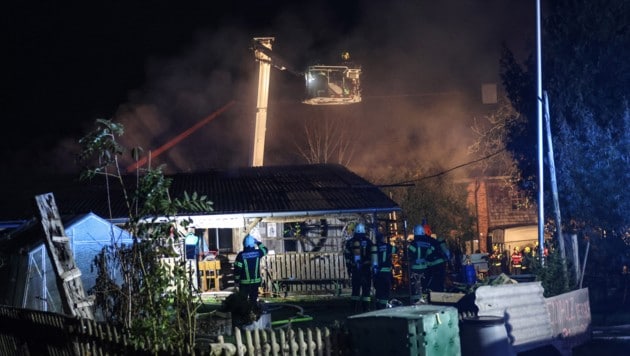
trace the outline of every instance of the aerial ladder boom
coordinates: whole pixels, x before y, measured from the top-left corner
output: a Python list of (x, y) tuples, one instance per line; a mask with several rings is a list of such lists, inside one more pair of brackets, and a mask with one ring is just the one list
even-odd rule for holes
[[(267, 113), (269, 90), (270, 75), (271, 59), (266, 52), (256, 47), (254, 50), (256, 59), (259, 63), (259, 73), (257, 105), (252, 162), (252, 167), (262, 166), (264, 161), (264, 153), (266, 129)], [(271, 50), (274, 37), (261, 37), (253, 39), (267, 49)]]
[[(302, 103), (312, 105), (341, 105), (352, 104), (361, 102), (360, 77), (362, 68), (349, 62), (350, 57), (348, 52), (343, 52), (342, 57), (343, 61), (342, 65), (316, 65), (308, 67), (307, 71), (303, 74), (306, 81), (307, 97)], [(275, 37), (255, 37), (252, 48), (259, 65), (259, 72), (257, 105), (253, 149), (251, 167), (263, 166), (269, 93), (270, 75), (271, 66), (283, 71), (287, 70), (286, 66), (278, 64), (278, 61), (272, 58), (272, 45)]]

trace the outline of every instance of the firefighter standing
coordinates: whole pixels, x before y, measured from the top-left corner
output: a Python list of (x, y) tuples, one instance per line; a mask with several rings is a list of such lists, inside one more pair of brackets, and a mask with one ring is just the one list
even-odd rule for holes
[(386, 308), (389, 301), (392, 282), (392, 256), (396, 251), (396, 247), (389, 243), (387, 237), (379, 232), (377, 235), (377, 244), (373, 247), (376, 252), (373, 256), (374, 282), (376, 305), (377, 310)]
[(346, 259), (346, 265), (348, 273), (351, 278), (352, 290), (351, 299), (354, 303), (354, 308), (355, 312), (368, 311), (371, 302), (370, 291), (372, 283), (371, 277), (373, 245), (372, 241), (367, 237), (364, 223), (358, 223), (354, 230), (353, 237), (347, 241), (344, 250), (344, 255)]
[(407, 246), (408, 262), (410, 266), (410, 301), (412, 305), (418, 302), (422, 299), (422, 292), (428, 290), (428, 283), (430, 279), (428, 256), (434, 254), (435, 248), (430, 237), (426, 236), (423, 225), (416, 225), (414, 228), (414, 236), (413, 241)]
[(254, 306), (258, 300), (258, 291), (262, 281), (260, 270), (260, 266), (261, 258), (266, 255), (268, 251), (265, 245), (248, 234), (243, 241), (244, 250), (238, 253), (234, 263), (234, 267), (235, 283), (241, 293), (246, 294), (250, 303)]
[(186, 236), (185, 237), (185, 249), (186, 259), (191, 260), (197, 260), (199, 237), (195, 233), (194, 227), (190, 227)]
[(521, 253), (518, 249), (518, 247), (515, 247), (511, 256), (512, 274), (513, 274), (517, 275), (521, 273), (522, 263), (522, 257)]
[(502, 255), (498, 246), (499, 245), (493, 245), (493, 248), (492, 253), (489, 257), (490, 269), (490, 274), (493, 275), (498, 275), (503, 272), (502, 271), (501, 262), (502, 264)]
[(448, 248), (446, 241), (443, 237), (439, 237), (432, 238), (436, 235), (433, 235), (431, 239), (430, 239), (434, 247), (434, 251), (428, 258), (429, 262), (430, 278), (428, 285), (429, 290), (437, 292), (443, 292), (446, 278), (446, 268), (447, 264), (450, 264), (450, 258), (451, 254)]
[(199, 285), (198, 266), (198, 250), (199, 237), (195, 235), (195, 231), (194, 227), (189, 227), (188, 232), (184, 239), (185, 246), (186, 266), (189, 276), (191, 282), (191, 286), (196, 289)]
[(524, 249), (522, 256), (522, 261), (521, 272), (524, 273), (530, 273), (532, 263), (534, 255), (532, 250), (531, 247), (527, 246)]

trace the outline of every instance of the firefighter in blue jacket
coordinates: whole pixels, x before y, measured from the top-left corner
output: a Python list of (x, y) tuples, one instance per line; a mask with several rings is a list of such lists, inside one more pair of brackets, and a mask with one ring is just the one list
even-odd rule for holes
[(428, 291), (428, 284), (431, 278), (428, 257), (434, 254), (435, 248), (430, 237), (426, 236), (424, 225), (416, 225), (414, 228), (414, 238), (407, 247), (408, 261), (410, 268), (410, 303), (414, 304), (422, 300), (422, 293)]
[(430, 239), (434, 247), (433, 254), (428, 258), (429, 262), (429, 267), (431, 280), (429, 282), (428, 286), (429, 290), (436, 292), (442, 292), (445, 290), (446, 268), (451, 265), (450, 258), (452, 257), (446, 241), (443, 237), (438, 237), (434, 235)]
[(354, 303), (354, 312), (368, 311), (371, 303), (371, 297), (370, 295), (372, 283), (371, 272), (372, 274), (372, 264), (373, 242), (367, 237), (364, 223), (358, 223), (355, 227), (353, 237), (347, 241), (344, 250), (344, 255), (346, 259), (346, 266), (351, 279), (352, 288), (351, 299)]
[(260, 270), (260, 266), (261, 258), (267, 255), (268, 250), (265, 245), (248, 234), (243, 241), (244, 250), (238, 253), (234, 263), (234, 272), (235, 284), (238, 288), (240, 292), (247, 295), (250, 302), (255, 305), (258, 300), (258, 291), (262, 281)]
[(392, 282), (392, 256), (396, 251), (396, 247), (390, 244), (386, 236), (379, 232), (376, 233), (377, 244), (373, 247), (376, 252), (373, 256), (374, 281), (373, 282), (375, 290), (376, 308), (378, 309), (382, 309), (386, 308), (389, 301)]

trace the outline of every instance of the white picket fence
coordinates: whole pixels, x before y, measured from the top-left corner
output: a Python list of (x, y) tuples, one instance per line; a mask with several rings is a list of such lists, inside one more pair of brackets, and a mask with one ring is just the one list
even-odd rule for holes
[(348, 347), (347, 338), (343, 337), (343, 333), (339, 329), (332, 332), (329, 328), (297, 329), (290, 328), (286, 329), (264, 329), (242, 330), (238, 328), (234, 328), (233, 342), (226, 342), (223, 335), (218, 337), (218, 342), (213, 342), (203, 346), (203, 340), (197, 340), (197, 349), (203, 353), (207, 351), (212, 355), (237, 355), (241, 356), (260, 355), (295, 355), (326, 356), (341, 354), (340, 352)]

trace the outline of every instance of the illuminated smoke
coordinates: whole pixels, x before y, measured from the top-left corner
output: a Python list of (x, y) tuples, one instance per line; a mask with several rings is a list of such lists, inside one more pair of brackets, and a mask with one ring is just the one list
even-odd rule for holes
[[(532, 24), (533, 13), (514, 11), (514, 7), (525, 6), (499, 0), (479, 2), (458, 0), (442, 2), (376, 1), (358, 1), (356, 9), (343, 5), (346, 15), (357, 15), (353, 20), (345, 20), (331, 7), (290, 1), (257, 29), (245, 29), (244, 20), (234, 21), (234, 26), (200, 30), (182, 53), (170, 58), (147, 58), (145, 85), (130, 92), (128, 101), (120, 105), (113, 119), (126, 125), (125, 146), (140, 146), (147, 152), (156, 149), (230, 101), (235, 100), (238, 104), (151, 162), (155, 165), (167, 163), (167, 172), (197, 171), (248, 165), (252, 146), (257, 84), (257, 64), (248, 48), (250, 39), (257, 36), (275, 36), (273, 51), (297, 72), (311, 64), (337, 60), (341, 50), (349, 50), (354, 60), (362, 65), (363, 103), (329, 110), (302, 105), (303, 78), (288, 72), (272, 71), (265, 158), (265, 165), (304, 163), (294, 148), (305, 122), (329, 115), (340, 120), (351, 120), (354, 124), (352, 135), (360, 144), (350, 168), (358, 172), (405, 168), (422, 163), (445, 169), (467, 161), (466, 148), (471, 142), (470, 129), (472, 118), (492, 107), (480, 105), (481, 83), (499, 83), (498, 62), (501, 41), (523, 43), (534, 30)], [(73, 145), (64, 144), (64, 151)]]

